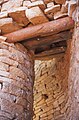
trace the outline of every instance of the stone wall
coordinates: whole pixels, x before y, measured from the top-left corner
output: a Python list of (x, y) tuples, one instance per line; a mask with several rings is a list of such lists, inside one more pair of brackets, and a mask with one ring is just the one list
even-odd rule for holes
[(10, 43), (10, 44), (6, 42), (2, 41), (1, 37), (0, 39), (0, 120), (31, 120), (32, 118), (33, 113), (32, 109), (33, 105), (32, 106), (33, 100), (33, 89), (32, 91), (33, 85), (33, 75), (34, 77), (33, 68), (33, 61), (31, 57), (32, 56), (30, 52), (24, 48), (21, 44), (18, 43), (14, 44)]
[(67, 78), (69, 62), (68, 54), (66, 54), (65, 58), (63, 54), (63, 57), (58, 58), (47, 61), (35, 61), (35, 75), (34, 92), (34, 115), (33, 120), (68, 120), (66, 119), (69, 111), (68, 106), (69, 105), (68, 102), (68, 82)]

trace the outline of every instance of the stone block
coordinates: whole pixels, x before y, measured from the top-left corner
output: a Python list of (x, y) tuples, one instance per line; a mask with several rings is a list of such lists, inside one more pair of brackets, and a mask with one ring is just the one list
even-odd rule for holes
[(9, 11), (9, 16), (17, 23), (21, 26), (27, 26), (29, 22), (29, 21), (26, 16), (25, 13), (25, 12), (27, 8), (28, 7), (18, 7), (20, 8), (16, 8)]
[(12, 0), (9, 0), (9, 1), (3, 4), (2, 7), (1, 11), (8, 11), (14, 8), (20, 7), (22, 5), (23, 1), (24, 0), (14, 0), (16, 1)]
[(34, 25), (40, 24), (43, 23), (48, 22), (48, 20), (44, 14), (39, 7), (33, 7), (31, 8), (26, 10), (26, 15), (30, 22)]
[(4, 19), (0, 19), (0, 27), (2, 34), (10, 33), (11, 32), (21, 29), (21, 27), (15, 23), (13, 22), (12, 18), (2, 18)]
[(40, 0), (41, 1), (36, 1), (29, 4), (28, 5), (27, 7), (30, 8), (38, 6), (41, 10), (44, 10), (46, 8), (44, 2)]
[(60, 5), (55, 5), (51, 7), (44, 10), (45, 15), (46, 14), (53, 13), (60, 11)]

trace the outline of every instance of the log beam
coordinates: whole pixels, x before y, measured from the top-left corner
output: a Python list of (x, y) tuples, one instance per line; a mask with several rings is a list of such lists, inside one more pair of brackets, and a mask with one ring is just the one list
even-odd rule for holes
[(35, 59), (40, 59), (45, 57), (54, 56), (54, 57), (60, 54), (65, 53), (66, 49), (67, 48), (63, 46), (61, 47), (54, 48), (50, 50), (44, 51), (38, 54), (35, 54)]
[(64, 41), (70, 39), (71, 39), (72, 35), (73, 34), (69, 31), (65, 31), (57, 34), (44, 37), (39, 37), (30, 39), (22, 42), (23, 45), (27, 48), (31, 49), (32, 50), (38, 48), (39, 46), (42, 47), (43, 46), (52, 44), (58, 42)]
[(15, 42), (22, 41), (27, 39), (36, 37), (41, 36), (42, 37), (43, 36), (47, 36), (52, 34), (53, 35), (60, 32), (67, 30), (68, 30), (74, 27), (74, 22), (71, 18), (67, 17), (63, 18), (53, 21), (45, 23), (31, 27), (25, 28), (9, 34), (3, 35), (7, 37), (7, 42)]

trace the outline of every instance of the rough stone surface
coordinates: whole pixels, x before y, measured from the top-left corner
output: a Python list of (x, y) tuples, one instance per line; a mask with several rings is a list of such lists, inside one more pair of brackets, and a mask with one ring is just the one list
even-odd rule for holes
[[(2, 44), (2, 46), (7, 46), (5, 47), (0, 47), (0, 120), (31, 120), (33, 113), (33, 94), (33, 77), (34, 79), (33, 66), (32, 53), (24, 48), (21, 44), (17, 43), (15, 44), (11, 43), (7, 43), (3, 40), (4, 41), (0, 41), (0, 44)], [(5, 39), (5, 37), (0, 37), (0, 39)], [(18, 49), (20, 48), (21, 50)]]
[[(28, 27), (30, 27), (30, 23), (32, 26), (35, 25), (40, 24), (53, 20), (68, 16), (72, 17), (72, 13), (73, 13), (77, 4), (77, 2), (76, 1), (66, 0), (0, 0), (0, 28), (1, 32), (0, 33), (1, 35), (16, 31), (23, 28)], [(56, 14), (56, 12), (60, 12), (60, 11), (62, 12), (54, 17), (54, 14)], [(29, 8), (28, 9), (28, 10), (25, 9)], [(6, 20), (6, 25), (5, 23)], [(62, 14), (63, 13), (65, 14)]]
[(33, 120), (69, 120), (65, 118), (67, 118), (68, 106), (69, 105), (68, 102), (68, 81), (67, 77), (68, 73), (69, 60), (69, 56), (68, 55), (69, 51), (67, 50), (68, 51), (65, 57), (64, 58), (64, 54), (63, 57), (61, 57), (47, 61), (36, 61), (35, 64), (35, 75), (34, 92), (34, 115)]

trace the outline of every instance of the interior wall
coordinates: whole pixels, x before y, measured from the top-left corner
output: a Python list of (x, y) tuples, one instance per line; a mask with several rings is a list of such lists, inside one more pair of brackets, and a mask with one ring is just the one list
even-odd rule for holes
[(67, 64), (68, 60), (66, 55), (66, 61), (64, 55), (62, 57), (52, 59), (47, 61), (43, 61), (37, 60), (35, 62), (35, 75), (34, 92), (34, 115), (33, 120), (67, 120), (66, 117), (67, 119), (68, 105), (68, 83), (67, 79), (68, 69)]

